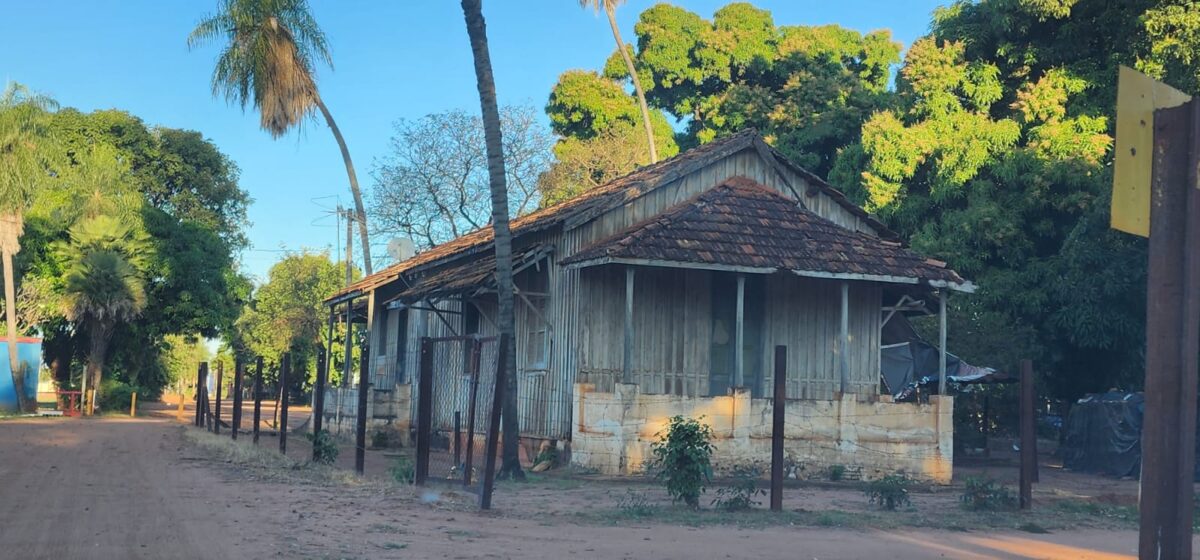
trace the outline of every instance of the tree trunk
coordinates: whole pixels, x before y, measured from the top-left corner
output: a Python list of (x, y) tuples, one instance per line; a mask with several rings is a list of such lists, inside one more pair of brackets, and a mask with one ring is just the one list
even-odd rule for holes
[(15, 287), (15, 280), (13, 262), (13, 255), (10, 247), (6, 243), (0, 253), (2, 253), (5, 299), (6, 337), (10, 369), (13, 386), (17, 396), (18, 407), (23, 412), (36, 412), (36, 400), (31, 402), (25, 393), (25, 369), (18, 356), (18, 336), (16, 318)]
[(518, 455), (519, 429), (517, 410), (517, 391), (512, 264), (512, 242), (509, 222), (505, 164), (503, 155), (500, 120), (486, 34), (486, 25), (481, 9), (481, 0), (462, 0), (462, 6), (473, 55), (483, 119), (491, 196), (498, 297), (498, 329), (503, 334), (508, 334), (509, 346), (505, 363), (505, 396), (502, 409), (502, 464), (499, 472), (500, 476), (523, 480), (524, 476)]
[(356, 173), (348, 148), (338, 126), (321, 98), (317, 97), (316, 102), (333, 134), (339, 146), (347, 172), (355, 205), (355, 209), (362, 249), (364, 273), (368, 276), (372, 274), (372, 263), (370, 254), (367, 221), (363, 200)]
[(615, 11), (612, 2), (605, 2), (605, 10), (619, 51), (625, 63), (631, 78), (640, 107), (643, 121), (643, 125), (647, 138), (651, 163), (656, 163), (658, 159), (654, 136), (648, 107), (640, 81), (632, 60), (621, 37), (615, 17)]
[(92, 322), (88, 327), (89, 339), (88, 361), (86, 367), (86, 371), (88, 387), (93, 391), (93, 402), (98, 401), (100, 396), (100, 384), (103, 368), (106, 358), (107, 348), (113, 328), (112, 326), (103, 325), (98, 322)]

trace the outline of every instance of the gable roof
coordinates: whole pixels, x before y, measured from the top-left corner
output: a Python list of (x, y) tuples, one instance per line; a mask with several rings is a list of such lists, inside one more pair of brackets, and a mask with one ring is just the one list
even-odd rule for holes
[(801, 276), (921, 284), (973, 292), (973, 286), (943, 263), (922, 257), (898, 244), (842, 227), (806, 209), (774, 190), (745, 177), (735, 177), (648, 220), (592, 245), (561, 262), (569, 266), (586, 266), (610, 263), (645, 264), (668, 266), (702, 265), (699, 267), (766, 273), (787, 269)]
[[(851, 213), (863, 219), (884, 237), (894, 238), (895, 234), (864, 210), (851, 202), (843, 194), (815, 175), (791, 163), (779, 152), (765, 143), (755, 129), (748, 129), (688, 150), (668, 159), (642, 167), (624, 176), (586, 191), (572, 198), (513, 219), (510, 224), (514, 242), (519, 236), (562, 226), (569, 229), (585, 223), (606, 212), (677, 178), (745, 149), (753, 148), (772, 166), (786, 166), (810, 182), (809, 189), (822, 192)], [(424, 251), (407, 260), (384, 268), (331, 295), (326, 301), (335, 302), (369, 291), (397, 280), (405, 273), (418, 268), (433, 267), (458, 257), (489, 249), (494, 238), (492, 227), (486, 226)]]

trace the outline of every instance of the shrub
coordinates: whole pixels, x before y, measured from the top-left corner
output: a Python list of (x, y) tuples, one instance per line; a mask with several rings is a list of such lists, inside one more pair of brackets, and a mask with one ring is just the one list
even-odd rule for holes
[(339, 449), (333, 437), (328, 430), (323, 429), (314, 434), (307, 434), (306, 436), (312, 444), (314, 451), (314, 461), (320, 464), (330, 465), (336, 462), (339, 453)]
[(397, 457), (395, 462), (389, 471), (395, 481), (404, 484), (412, 484), (415, 480), (415, 469), (412, 461), (408, 456), (402, 455)]
[(986, 479), (974, 477), (968, 477), (966, 481), (964, 492), (960, 498), (964, 506), (973, 510), (1004, 510), (1016, 508), (1017, 500), (1013, 492), (1006, 486), (992, 479)]
[(842, 480), (844, 476), (846, 469), (845, 465), (836, 464), (838, 465), (832, 465), (829, 470), (829, 479), (834, 482)]
[(876, 504), (883, 509), (894, 510), (901, 506), (907, 506), (911, 504), (909, 497), (909, 487), (912, 481), (903, 474), (893, 474), (871, 482), (867, 486), (865, 492), (871, 504)]
[(97, 398), (97, 408), (101, 411), (110, 411), (119, 413), (128, 411), (131, 403), (131, 394), (139, 391), (138, 387), (114, 380), (105, 380), (101, 382)]
[(391, 443), (391, 436), (386, 430), (377, 430), (372, 433), (371, 440), (371, 447), (377, 449), (381, 449), (389, 447)]
[(710, 503), (715, 507), (729, 511), (739, 511), (748, 510), (761, 503), (756, 497), (766, 495), (766, 491), (758, 488), (757, 483), (761, 473), (758, 468), (737, 466), (734, 470), (733, 475), (734, 482), (731, 486), (717, 489), (717, 497)]
[(653, 466), (657, 479), (664, 482), (668, 493), (674, 501), (681, 501), (694, 508), (699, 506), (699, 495), (705, 491), (705, 484), (710, 480), (711, 474), (710, 458), (714, 448), (710, 442), (713, 435), (711, 429), (695, 419), (676, 416), (670, 419), (667, 430), (658, 434), (658, 441), (652, 443)]

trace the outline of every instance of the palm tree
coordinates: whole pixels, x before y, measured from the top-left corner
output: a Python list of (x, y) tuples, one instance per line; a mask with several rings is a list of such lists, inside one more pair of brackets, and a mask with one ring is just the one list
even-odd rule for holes
[(99, 388), (109, 343), (117, 326), (130, 321), (139, 316), (146, 302), (140, 269), (149, 250), (147, 242), (125, 222), (106, 214), (85, 220), (70, 230), (70, 243), (59, 248), (67, 266), (64, 281), (64, 313), (77, 327), (87, 333), (89, 343), (86, 371), (86, 385), (95, 389)]
[(519, 427), (518, 423), (516, 365), (514, 334), (514, 299), (512, 269), (512, 241), (509, 225), (506, 176), (500, 119), (486, 33), (486, 26), (481, 7), (481, 0), (462, 0), (461, 3), (472, 50), (483, 119), (491, 198), (495, 257), (497, 272), (498, 310), (498, 328), (508, 341), (505, 364), (505, 397), (502, 410), (503, 434), (502, 464), (499, 473), (519, 480), (524, 479), (518, 453)]
[(320, 61), (333, 67), (325, 36), (312, 16), (306, 0), (221, 0), (220, 9), (200, 22), (188, 37), (189, 49), (217, 39), (224, 39), (226, 43), (217, 60), (212, 79), (213, 96), (221, 95), (245, 109), (249, 103), (260, 113), (260, 127), (277, 139), (319, 111), (338, 143), (348, 176), (355, 205), (365, 271), (369, 275), (372, 271), (366, 214), (354, 166), (344, 137), (320, 95), (315, 81), (314, 62)]
[(591, 7), (599, 13), (602, 9), (607, 16), (617, 47), (625, 63), (628, 72), (631, 78), (640, 107), (642, 122), (647, 137), (651, 164), (658, 161), (657, 153), (649, 111), (644, 92), (641, 86), (639, 78), (631, 57), (621, 37), (615, 17), (615, 10), (617, 6), (623, 4), (625, 0), (579, 0), (580, 6), (584, 8)]
[(48, 168), (54, 154), (45, 120), (46, 112), (57, 108), (57, 104), (50, 98), (33, 93), (23, 85), (13, 82), (8, 85), (0, 96), (0, 255), (4, 278), (6, 337), (10, 370), (20, 409), (29, 412), (36, 410), (36, 400), (27, 399), (25, 391), (25, 365), (19, 360), (17, 348), (16, 287), (13, 257), (20, 249), (20, 238), (23, 232), (23, 215), (34, 193), (51, 178)]

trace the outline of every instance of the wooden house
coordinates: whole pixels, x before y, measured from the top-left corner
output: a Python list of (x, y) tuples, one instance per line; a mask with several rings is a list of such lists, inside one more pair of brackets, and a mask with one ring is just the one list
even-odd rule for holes
[[(973, 291), (972, 285), (942, 263), (912, 253), (890, 230), (821, 179), (790, 162), (751, 130), (701, 146), (512, 221), (516, 303), (516, 350), (522, 437), (554, 440), (571, 449), (572, 460), (611, 472), (636, 472), (647, 442), (667, 411), (686, 413), (745, 404), (742, 411), (709, 413), (710, 421), (733, 421), (770, 403), (774, 347), (787, 346), (787, 395), (810, 416), (828, 407), (829, 422), (844, 424), (847, 407), (905, 406), (905, 415), (888, 413), (895, 426), (857, 426), (855, 432), (875, 434), (854, 445), (873, 445), (868, 439), (909, 458), (910, 470), (940, 479), (948, 473), (948, 464), (920, 467), (932, 453), (947, 455), (948, 399), (925, 405), (893, 404), (880, 390), (880, 335), (882, 322), (898, 301), (937, 301), (949, 291)], [(484, 228), (433, 248), (361, 280), (327, 300), (332, 312), (349, 307), (369, 324), (374, 418), (403, 423), (411, 417), (411, 385), (417, 368), (420, 337), (494, 333), (496, 298), (491, 228)], [(745, 425), (725, 431), (716, 425), (719, 437), (755, 438)], [(826, 458), (854, 466), (853, 448)], [(610, 419), (614, 407), (585, 408), (591, 403), (623, 403), (626, 409)], [(755, 447), (738, 444), (725, 449), (753, 455)], [(845, 434), (830, 438), (835, 448), (845, 447)], [(860, 417), (879, 414), (863, 408)]]

